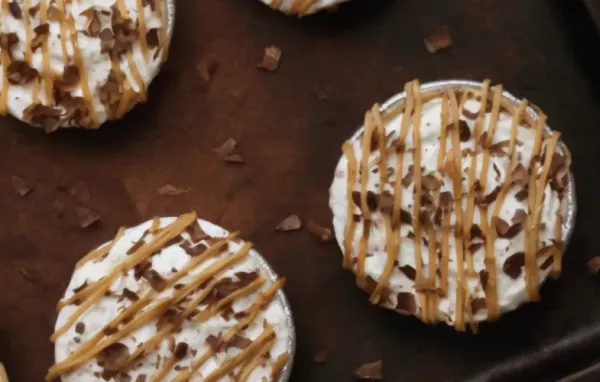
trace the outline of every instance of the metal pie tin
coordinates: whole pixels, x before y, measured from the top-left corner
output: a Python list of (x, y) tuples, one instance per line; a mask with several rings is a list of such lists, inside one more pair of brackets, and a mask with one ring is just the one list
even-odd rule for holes
[(172, 39), (172, 35), (173, 35), (176, 13), (176, 11), (175, 0), (165, 0), (166, 5), (167, 17), (167, 32), (169, 40), (169, 43)]
[[(574, 231), (577, 209), (575, 182), (572, 171), (570, 168), (568, 183), (565, 192), (565, 204), (566, 210), (563, 217), (562, 237), (563, 245), (563, 250), (566, 249)], [(483, 89), (483, 84), (479, 82), (464, 80), (444, 80), (421, 84), (421, 91), (424, 93), (433, 93), (444, 90), (446, 88), (451, 87), (456, 90), (479, 89)], [(402, 104), (406, 98), (406, 93), (402, 92), (389, 99), (381, 105), (380, 111), (384, 117), (394, 112), (396, 108)], [(522, 101), (504, 89), (502, 94), (503, 100), (516, 107)], [(538, 121), (539, 115), (535, 108), (530, 103), (525, 110), (525, 118), (529, 117), (533, 121)], [(557, 147), (557, 151), (564, 154), (569, 152), (567, 147), (563, 141), (559, 140)], [(364, 130), (364, 125), (349, 139), (355, 141), (359, 140)], [(546, 124), (545, 132), (550, 134), (554, 131)], [(340, 166), (341, 160), (336, 168)]]

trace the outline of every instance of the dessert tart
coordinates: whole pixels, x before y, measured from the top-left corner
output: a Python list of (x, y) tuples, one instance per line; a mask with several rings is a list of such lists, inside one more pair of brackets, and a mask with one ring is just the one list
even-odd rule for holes
[(59, 313), (54, 334), (56, 364), (49, 369), (46, 381), (61, 377), (63, 382), (74, 381), (286, 381), (290, 372), (295, 343), (294, 328), (288, 303), (281, 289), (285, 280), (277, 277), (262, 257), (253, 249), (251, 243), (242, 241), (238, 236), (208, 222), (196, 219), (194, 212), (176, 218), (157, 218), (134, 228), (120, 230), (115, 239), (93, 251), (78, 262), (64, 297), (58, 304)]
[(277, 10), (290, 15), (304, 16), (315, 13), (322, 10), (335, 8), (338, 5), (349, 0), (261, 0), (273, 9)]
[(97, 128), (107, 120), (120, 118), (135, 105), (146, 100), (148, 87), (167, 57), (174, 13), (174, 2), (170, 0), (90, 0), (82, 1), (60, 0), (1, 0), (0, 27), (0, 115), (10, 114), (23, 121), (51, 132), (61, 127)]
[(574, 185), (570, 169), (570, 156), (558, 133), (546, 127), (546, 115), (526, 100), (517, 100), (498, 85), (491, 87), (489, 80), (482, 83), (461, 81), (432, 83), (421, 86), (417, 80), (405, 85), (405, 92), (391, 100), (381, 110), (378, 104), (366, 113), (364, 127), (343, 144), (343, 155), (338, 164), (330, 191), (330, 206), (333, 212), (336, 238), (343, 252), (343, 266), (356, 274), (357, 284), (370, 293), (370, 301), (404, 314), (415, 315), (427, 324), (443, 321), (462, 332), (469, 325), (474, 331), (480, 321), (492, 320), (528, 301), (539, 300), (539, 287), (549, 275), (557, 277), (561, 270), (561, 258), (573, 226), (575, 213)]

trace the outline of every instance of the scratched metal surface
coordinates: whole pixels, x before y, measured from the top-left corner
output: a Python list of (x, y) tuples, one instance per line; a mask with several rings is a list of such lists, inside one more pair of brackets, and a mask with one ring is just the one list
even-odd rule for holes
[[(600, 43), (583, 5), (577, 1), (459, 0), (354, 0), (337, 11), (301, 20), (285, 17), (252, 0), (179, 0), (170, 59), (150, 89), (150, 99), (124, 118), (95, 132), (61, 131), (49, 136), (9, 118), (0, 119), (0, 355), (13, 381), (40, 381), (53, 360), (53, 348), (48, 340), (55, 317), (54, 305), (64, 291), (75, 261), (90, 249), (109, 239), (121, 225), (134, 225), (154, 215), (174, 215), (193, 209), (203, 218), (232, 230), (241, 230), (245, 239), (252, 240), (277, 272), (288, 277), (286, 292), (294, 311), (298, 342), (292, 381), (350, 381), (353, 368), (365, 362), (383, 358), (386, 381), (553, 380), (599, 357), (600, 280), (588, 275), (585, 264), (597, 251), (594, 242), (600, 222), (600, 200), (596, 197), (599, 175), (600, 103)], [(317, 244), (307, 232), (275, 233), (272, 229), (290, 212), (323, 223), (330, 221), (327, 193), (343, 140), (357, 129), (367, 108), (401, 91), (404, 82), (417, 77), (423, 82), (453, 78), (500, 81), (513, 95), (530, 99), (546, 111), (551, 127), (561, 132), (573, 155), (579, 210), (577, 225), (565, 258), (563, 278), (545, 285), (540, 303), (529, 305), (482, 329), (480, 335), (458, 334), (443, 325), (428, 328), (413, 318), (403, 317), (370, 305), (364, 293), (354, 286), (353, 275), (341, 269), (341, 256), (335, 244)], [(423, 37), (445, 23), (455, 40), (452, 47), (431, 56), (424, 47)], [(225, 165), (211, 150), (230, 137), (235, 138), (246, 161), (244, 166)], [(284, 50), (279, 72), (267, 73), (255, 69), (264, 47), (275, 44)], [(91, 229), (79, 229), (74, 210), (78, 204), (93, 208), (102, 216), (102, 224)], [(212, 53), (220, 64), (211, 84), (203, 84), (195, 71), (199, 58)], [(68, 195), (56, 188), (64, 178), (87, 183), (91, 192)], [(10, 176), (21, 175), (36, 191), (21, 199), (10, 188)], [(166, 183), (191, 188), (189, 193), (173, 198), (159, 196), (155, 190)], [(314, 350), (328, 350), (328, 361), (322, 365), (312, 363)], [(56, 217), (52, 204), (59, 199), (64, 205), (64, 217)], [(332, 94), (328, 101), (314, 96), (325, 89)], [(33, 283), (22, 276), (21, 267), (33, 276)]]

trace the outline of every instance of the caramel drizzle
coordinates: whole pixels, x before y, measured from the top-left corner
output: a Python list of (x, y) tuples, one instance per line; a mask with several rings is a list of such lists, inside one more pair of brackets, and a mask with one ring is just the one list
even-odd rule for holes
[(160, 1), (160, 16), (162, 20), (163, 26), (160, 30), (160, 37), (163, 44), (163, 49), (161, 55), (162, 62), (166, 62), (168, 58), (169, 47), (170, 43), (168, 36), (168, 30), (167, 32), (168, 22), (168, 12), (166, 6), (166, 1)]
[[(51, 105), (54, 103), (53, 98), (53, 89), (50, 66), (50, 60), (49, 55), (48, 44), (49, 36), (46, 36), (42, 42), (42, 51), (43, 65), (42, 78), (44, 85), (45, 96), (47, 104)], [(48, 5), (46, 0), (41, 0), (40, 3), (41, 4), (40, 11), (40, 24), (46, 24), (47, 22)]]
[(147, 34), (145, 16), (144, 6), (143, 5), (142, 0), (136, 0), (136, 3), (138, 15), (139, 27), (140, 43), (143, 56), (147, 61), (149, 58), (149, 54), (147, 40)]
[[(486, 239), (485, 244), (485, 258), (484, 262), (488, 273), (488, 279), (485, 293), (487, 300), (488, 316), (488, 320), (493, 320), (499, 317), (500, 313), (499, 311), (496, 268), (494, 242), (492, 239), (496, 229), (496, 221), (492, 220), (490, 228), (488, 221), (487, 207), (479, 206), (479, 210), (481, 219), (481, 227)], [(489, 168), (489, 148), (492, 142), (498, 119), (501, 100), (503, 90), (501, 85), (494, 86), (494, 95), (489, 127), (487, 133), (486, 145), (483, 148), (483, 156), (480, 180), (481, 188), (485, 191), (487, 184), (487, 175)], [(481, 100), (487, 104), (487, 98)]]
[[(9, 82), (8, 78), (7, 69), (11, 61), (10, 56), (8, 51), (2, 48), (1, 56), (2, 72), (3, 80), (2, 85), (2, 89), (0, 95), (0, 115), (6, 115), (7, 113), (8, 94), (9, 88)], [(1, 7), (3, 14), (8, 11), (8, 0), (2, 0)]]
[[(145, 101), (147, 97), (147, 94), (145, 86), (138, 69), (134, 62), (132, 52), (128, 51), (126, 54), (126, 58), (131, 69), (131, 73), (137, 84), (140, 90), (140, 95), (143, 101)], [(124, 18), (129, 18), (129, 13), (125, 5), (124, 0), (118, 0), (117, 5), (121, 14), (122, 14)]]
[(62, 55), (65, 63), (68, 62), (68, 57), (69, 57), (67, 49), (67, 32), (68, 28), (66, 16), (66, 11), (65, 2), (70, 0), (57, 0), (57, 6), (61, 11), (63, 15), (62, 19), (60, 22), (60, 33), (61, 45)]
[[(441, 252), (442, 254), (440, 264), (440, 284), (441, 294), (446, 297), (448, 289), (449, 247), (449, 229), (451, 213), (449, 212), (444, 214), (443, 218), (442, 229)], [(447, 134), (448, 120), (448, 95), (443, 93), (442, 98), (441, 129), (440, 150), (437, 165), (439, 171), (443, 171), (446, 155)]]
[(451, 178), (453, 185), (453, 189), (456, 219), (454, 230), (454, 236), (456, 251), (457, 280), (456, 293), (456, 312), (455, 327), (457, 331), (465, 331), (464, 313), (465, 297), (464, 293), (465, 291), (464, 286), (465, 282), (464, 275), (464, 244), (462, 236), (463, 213), (462, 208), (462, 157), (460, 149), (459, 126), (459, 120), (457, 100), (453, 88), (448, 91), (450, 103), (452, 119), (452, 153), (450, 157), (451, 161)]
[(268, 353), (275, 343), (275, 339), (273, 339), (264, 343), (264, 344), (257, 352), (255, 357), (243, 367), (240, 373), (237, 378), (240, 382), (246, 382), (253, 371), (262, 361), (260, 360)]
[(31, 47), (31, 35), (29, 15), (30, 3), (31, 0), (24, 0), (23, 11), (23, 20), (25, 32), (25, 47), (24, 58), (27, 63), (31, 63), (32, 50)]
[[(248, 316), (239, 322), (223, 336), (223, 342), (227, 343), (241, 330), (254, 321), (259, 312), (267, 306), (275, 295), (278, 290), (283, 287), (286, 279), (279, 279), (260, 294), (257, 299), (249, 309), (247, 310)], [(211, 348), (191, 363), (191, 365), (186, 369), (181, 371), (173, 380), (173, 382), (182, 382), (187, 380), (211, 357), (215, 354), (215, 351)], [(259, 339), (257, 338), (252, 344), (256, 343)], [(228, 366), (224, 364), (222, 364), (221, 368)], [(214, 374), (220, 370), (215, 370)]]
[(196, 213), (190, 213), (181, 216), (175, 222), (170, 225), (168, 230), (166, 230), (132, 254), (123, 262), (114, 268), (113, 271), (92, 285), (98, 285), (84, 302), (78, 308), (65, 324), (61, 327), (52, 335), (51, 339), (54, 343), (57, 338), (64, 334), (89, 307), (98, 301), (109, 288), (114, 281), (124, 272), (127, 272), (135, 266), (150, 256), (157, 250), (161, 248), (170, 240), (177, 236), (189, 225), (196, 219)]
[(291, 11), (301, 16), (305, 15), (310, 9), (313, 5), (317, 3), (318, 0), (293, 0), (291, 6)]
[(80, 83), (81, 85), (83, 98), (89, 112), (89, 116), (93, 126), (97, 126), (97, 121), (95, 109), (93, 103), (88, 80), (87, 72), (81, 56), (81, 51), (79, 45), (79, 33), (76, 29), (73, 17), (69, 14), (68, 19), (68, 24), (70, 31), (71, 41), (73, 46), (75, 65), (77, 66), (80, 76)]
[(357, 169), (356, 159), (352, 142), (347, 141), (343, 144), (342, 149), (344, 154), (347, 158), (347, 183), (346, 187), (347, 199), (347, 226), (345, 230), (344, 241), (344, 252), (343, 267), (349, 270), (352, 266), (352, 244), (354, 233), (356, 223), (354, 219), (354, 205), (352, 195), (354, 188), (353, 188), (356, 181), (356, 167)]

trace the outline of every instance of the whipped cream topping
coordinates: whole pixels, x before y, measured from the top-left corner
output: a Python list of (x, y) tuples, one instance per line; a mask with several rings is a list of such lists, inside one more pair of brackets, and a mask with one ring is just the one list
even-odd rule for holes
[(80, 0), (76, 1), (56, 0), (10, 0), (0, 13), (0, 29), (3, 52), (0, 67), (3, 74), (0, 78), (0, 108), (2, 114), (8, 113), (23, 121), (52, 131), (59, 127), (77, 126), (95, 129), (107, 120), (120, 118), (137, 103), (145, 100), (148, 86), (157, 73), (166, 56), (168, 47), (167, 24), (167, 6), (165, 0)]
[(302, 16), (312, 14), (325, 9), (331, 8), (349, 0), (260, 0), (272, 8), (287, 14)]
[[(246, 357), (223, 376), (209, 380), (236, 381), (244, 374), (248, 381), (276, 380), (273, 371), (282, 367), (279, 363), (291, 353), (290, 344), (292, 329), (278, 291), (272, 299), (261, 299), (266, 290), (275, 287), (256, 258), (260, 256), (251, 249), (249, 254), (221, 269), (174, 306), (179, 313), (207, 288), (214, 287), (193, 312), (157, 344), (126, 367), (121, 367), (118, 371), (110, 370), (108, 364), (116, 361), (115, 357), (129, 356), (157, 335), (166, 318), (173, 317), (168, 311), (131, 331), (118, 340), (119, 349), (113, 345), (62, 376), (62, 381), (88, 381), (121, 380), (125, 377), (132, 381), (152, 380), (161, 372), (167, 371), (160, 380), (171, 381), (183, 380), (202, 381), (215, 377), (214, 373), (240, 357)], [(143, 269), (143, 276), (135, 275), (140, 269), (131, 269), (117, 278), (106, 293), (77, 319), (76, 323), (55, 340), (55, 357), (58, 365), (100, 333), (109, 336), (124, 330), (124, 323), (114, 330), (107, 330), (108, 323), (149, 292), (155, 291), (153, 283), (167, 281), (201, 256), (208, 256), (207, 260), (201, 263), (173, 285), (157, 293), (150, 303), (134, 315), (128, 322), (133, 322), (182, 290), (201, 274), (211, 272), (216, 265), (242, 250), (247, 243), (236, 238), (230, 240), (213, 255), (208, 257), (211, 246), (228, 236), (229, 232), (206, 221), (197, 220), (205, 238), (193, 245), (189, 243), (194, 239), (187, 230), (150, 256), (150, 268)], [(136, 227), (128, 229), (112, 243), (103, 244), (99, 249), (109, 249), (104, 256), (78, 265), (69, 284), (62, 303), (84, 288), (101, 280), (159, 235), (160, 230), (154, 234), (149, 233), (154, 222), (150, 221)], [(80, 301), (61, 307), (56, 324), (57, 332), (65, 324), (79, 307)], [(210, 311), (219, 300), (231, 296), (261, 279), (263, 283), (253, 290), (241, 294), (230, 303), (214, 311)], [(227, 334), (247, 318), (254, 304), (259, 304), (263, 303), (255, 318), (241, 327), (231, 341), (227, 342)], [(274, 331), (261, 345), (269, 343), (269, 347), (257, 347), (260, 355), (243, 356), (244, 349), (250, 349), (266, 330)], [(197, 360), (208, 355), (198, 368), (189, 376), (184, 375)], [(174, 222), (175, 218), (161, 218), (159, 227), (165, 227)], [(210, 312), (199, 321), (194, 319), (194, 314), (202, 315)]]
[[(561, 223), (566, 211), (563, 195), (569, 165), (558, 147), (549, 170), (548, 183), (544, 184), (537, 238), (527, 233), (527, 216), (532, 215), (527, 194), (530, 164), (534, 163), (538, 181), (544, 171), (545, 153), (551, 147), (549, 134), (543, 133), (539, 152), (534, 152), (536, 129), (521, 120), (517, 123), (513, 157), (509, 155), (514, 113), (501, 106), (491, 141), (484, 143), (492, 125), (493, 113), (488, 102), (480, 132), (485, 138), (475, 139), (475, 125), (482, 105), (475, 96), (462, 100), (458, 93), (460, 116), (460, 147), (460, 173), (453, 173), (452, 167), (459, 162), (453, 160), (453, 130), (450, 101), (443, 107), (442, 95), (423, 101), (417, 143), (414, 138), (415, 120), (411, 119), (403, 142), (399, 139), (405, 113), (397, 107), (383, 115), (386, 154), (383, 165), (376, 128), (371, 131), (371, 152), (364, 153), (365, 132), (346, 143), (345, 154), (338, 163), (330, 190), (330, 204), (337, 241), (349, 260), (345, 265), (356, 273), (359, 286), (373, 294), (383, 276), (381, 293), (375, 302), (404, 314), (414, 314), (426, 322), (443, 321), (460, 329), (457, 320), (461, 305), (466, 323), (474, 323), (490, 319), (489, 304), (490, 267), (494, 267), (496, 293), (495, 304), (500, 313), (511, 311), (531, 299), (528, 294), (526, 258), (526, 240), (536, 240), (538, 251), (533, 261), (537, 269), (534, 282), (536, 291), (552, 271), (560, 271), (560, 264), (554, 263), (562, 251)], [(460, 241), (455, 237), (457, 227), (456, 190), (454, 184), (457, 180), (461, 194), (461, 225), (466, 224), (469, 199), (473, 194), (472, 223), (468, 236), (459, 233)], [(414, 206), (416, 188), (415, 151), (420, 149), (421, 183), (420, 237), (416, 238)], [(398, 199), (397, 190), (401, 192), (400, 221), (393, 228), (386, 227), (386, 210)], [(361, 178), (366, 171), (361, 165), (365, 154), (369, 156), (364, 192), (370, 211), (366, 219), (361, 197)], [(487, 252), (483, 219), (491, 228), (493, 211), (498, 213), (495, 226), (494, 239)], [(441, 144), (443, 111), (446, 106), (449, 114), (443, 149)], [(486, 181), (480, 177), (485, 155), (489, 158)], [(475, 162), (475, 187), (469, 188), (469, 172)], [(506, 192), (500, 208), (496, 208), (498, 196), (507, 181)], [(433, 304), (433, 317), (426, 317), (424, 304)], [(443, 247), (447, 248), (447, 270), (443, 271), (444, 255)], [(402, 152), (402, 168), (398, 166), (397, 152)], [(355, 170), (349, 184), (349, 167)], [(458, 255), (464, 259), (464, 264), (459, 267)], [(386, 172), (382, 186), (381, 169)], [(389, 275), (385, 276), (388, 263), (391, 267)], [(462, 279), (462, 288), (458, 287), (458, 279)], [(459, 293), (462, 304), (456, 304)], [(417, 244), (421, 257), (417, 258)], [(361, 250), (364, 262), (361, 268)]]

